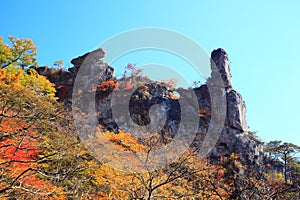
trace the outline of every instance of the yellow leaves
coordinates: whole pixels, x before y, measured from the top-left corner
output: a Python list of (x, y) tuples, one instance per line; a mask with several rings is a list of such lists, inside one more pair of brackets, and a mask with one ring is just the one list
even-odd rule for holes
[(13, 85), (14, 86), (20, 84), (20, 78), (22, 74), (19, 70), (17, 70), (13, 67), (8, 70), (9, 69), (0, 69), (0, 81), (5, 84), (9, 85)]
[(21, 69), (11, 66), (11, 67), (0, 69), (0, 87), (5, 87), (10, 90), (21, 91), (25, 94), (24, 90), (29, 89), (38, 95), (46, 95), (52, 100), (56, 100), (55, 93), (56, 91), (54, 87), (54, 84), (47, 80), (46, 77), (38, 75), (37, 73), (33, 73), (27, 74)]
[(117, 134), (107, 131), (106, 132), (98, 131), (95, 136), (96, 137), (92, 136), (92, 137), (85, 141), (85, 143), (88, 147), (93, 149), (94, 156), (99, 159), (105, 164), (111, 165), (115, 167), (120, 170), (136, 171), (143, 170), (145, 166), (142, 160), (145, 160), (147, 149), (144, 145), (139, 143), (137, 138), (123, 131), (121, 131)]
[(282, 173), (278, 173), (276, 174), (277, 178), (279, 178), (280, 180), (284, 180), (283, 174)]
[(34, 65), (37, 66), (36, 60), (37, 52), (36, 53), (37, 48), (34, 44), (31, 39), (20, 39), (16, 37), (10, 35), (9, 39), (11, 43), (11, 45), (5, 44), (2, 38), (0, 40), (0, 68), (5, 68), (12, 65), (20, 67), (26, 67), (30, 65)]
[(236, 160), (240, 157), (238, 154), (232, 153), (230, 157), (231, 159)]
[(146, 150), (146, 147), (143, 145), (138, 143), (138, 138), (133, 136), (132, 135), (121, 130), (120, 130), (118, 134), (113, 133), (108, 131), (104, 132), (104, 134), (108, 139), (109, 140), (115, 144), (122, 150), (127, 150), (135, 152), (142, 152)]

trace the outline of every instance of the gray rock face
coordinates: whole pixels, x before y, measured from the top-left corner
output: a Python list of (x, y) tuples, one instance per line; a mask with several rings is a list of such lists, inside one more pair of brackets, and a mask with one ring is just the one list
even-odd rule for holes
[[(175, 91), (180, 94), (180, 98), (178, 99), (172, 97), (173, 91), (168, 90), (166, 86), (161, 83), (151, 81), (146, 82), (141, 79), (136, 82), (143, 82), (144, 84), (136, 89), (119, 91), (113, 94), (111, 89), (96, 92), (96, 107), (99, 123), (103, 125), (106, 129), (118, 133), (119, 128), (124, 129), (129, 128), (132, 121), (139, 126), (143, 126), (149, 124), (152, 118), (159, 119), (155, 121), (157, 127), (162, 126), (162, 129), (158, 131), (162, 136), (171, 139), (176, 135), (181, 122), (181, 117), (188, 114), (199, 120), (198, 132), (192, 146), (199, 147), (208, 129), (210, 123), (212, 110), (211, 101), (212, 96), (209, 91), (209, 86), (215, 87), (224, 88), (222, 95), (226, 96), (226, 116), (223, 129), (220, 137), (217, 143), (209, 154), (210, 157), (217, 158), (220, 156), (228, 156), (232, 153), (240, 154), (241, 160), (245, 163), (251, 165), (260, 164), (262, 157), (262, 143), (248, 133), (248, 127), (246, 119), (246, 106), (240, 94), (232, 89), (231, 75), (228, 60), (228, 56), (224, 49), (217, 49), (212, 52), (211, 59), (211, 69), (212, 67), (211, 77), (206, 84), (192, 90), (179, 88)], [(100, 83), (109, 80), (115, 80), (113, 76), (113, 68), (104, 63), (100, 64), (107, 66), (99, 78)], [(191, 98), (191, 92), (195, 94), (198, 101), (198, 109), (188, 104), (180, 104), (180, 99), (185, 99)], [(72, 70), (77, 72), (79, 68), (88, 54), (84, 55), (72, 60), (74, 67)], [(94, 53), (102, 58), (105, 52), (101, 49)], [(125, 109), (129, 110), (126, 116), (121, 116)], [(118, 108), (113, 114), (112, 104)], [(112, 94), (118, 97), (113, 101)], [(98, 61), (90, 65), (99, 65)], [(154, 105), (160, 106), (152, 109)], [(159, 123), (165, 119), (162, 125)], [(117, 118), (118, 114), (122, 117)]]
[(232, 85), (230, 69), (228, 62), (228, 56), (225, 50), (221, 48), (218, 49), (213, 51), (211, 55), (211, 71), (212, 69), (211, 75), (213, 79), (216, 77), (218, 77), (218, 74), (220, 74), (223, 81), (223, 84), (226, 89), (232, 88)]
[(71, 60), (71, 63), (75, 66), (73, 67), (79, 68), (83, 63), (88, 61), (87, 58), (90, 60), (92, 59), (90, 58), (96, 58), (94, 59), (99, 60), (105, 57), (105, 52), (102, 48), (98, 48), (100, 49), (97, 49), (91, 52), (89, 52), (83, 55), (78, 57)]
[[(89, 73), (99, 74), (99, 81), (106, 81), (112, 79), (114, 75), (114, 68), (111, 67), (101, 59), (105, 57), (105, 51), (101, 48), (100, 48), (90, 52), (78, 57), (71, 60), (71, 63), (75, 66), (71, 68), (69, 68), (69, 71), (75, 76), (76, 76), (79, 69), (83, 64), (87, 66), (89, 66), (91, 72)], [(97, 65), (98, 66), (102, 66), (100, 67), (106, 70), (100, 71), (92, 72), (93, 69), (98, 69)]]
[(248, 134), (248, 127), (246, 117), (246, 107), (245, 103), (242, 98), (241, 94), (232, 89), (232, 86), (230, 70), (228, 63), (228, 56), (224, 49), (217, 49), (212, 52), (211, 59), (212, 59), (211, 66), (212, 69), (211, 78), (209, 81), (213, 82), (213, 85), (221, 87), (222, 84), (218, 84), (217, 80), (220, 75), (223, 82), (223, 86), (226, 92), (227, 107), (227, 111), (226, 118), (223, 130), (217, 144), (213, 149), (210, 154), (211, 157), (228, 156), (232, 153), (240, 154), (241, 160), (248, 164), (259, 164), (262, 160), (262, 143), (255, 138)]
[(227, 116), (228, 124), (225, 124), (235, 129), (243, 131), (247, 131), (248, 129), (248, 127), (246, 119), (246, 106), (244, 101), (243, 100), (241, 95), (234, 90), (231, 90), (226, 93), (227, 101)]
[(144, 127), (150, 124), (154, 128), (148, 131), (155, 129), (164, 137), (171, 138), (177, 133), (179, 124), (181, 120), (181, 106), (177, 99), (173, 99), (168, 91), (166, 86), (157, 82), (151, 82), (135, 89), (114, 91), (113, 98), (111, 92), (105, 97), (103, 92), (96, 92), (96, 109), (98, 112), (98, 118), (100, 123), (104, 125), (107, 129), (116, 133), (121, 129), (130, 132), (134, 131), (133, 123), (140, 127)]

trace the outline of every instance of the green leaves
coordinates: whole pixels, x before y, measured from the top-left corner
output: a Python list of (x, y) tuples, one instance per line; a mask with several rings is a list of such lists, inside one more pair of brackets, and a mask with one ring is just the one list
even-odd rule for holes
[(292, 156), (300, 152), (300, 146), (290, 143), (279, 141), (275, 140), (270, 142), (266, 145), (265, 152), (269, 152), (269, 153), (277, 158), (281, 158), (282, 160), (285, 156), (286, 157)]
[(4, 38), (0, 37), (0, 68), (5, 68), (12, 65), (17, 67), (21, 67), (23, 69), (31, 65), (37, 66), (36, 58), (37, 54), (37, 48), (34, 44), (31, 39), (20, 39), (14, 36), (10, 36), (9, 38), (11, 45), (6, 44), (3, 39)]

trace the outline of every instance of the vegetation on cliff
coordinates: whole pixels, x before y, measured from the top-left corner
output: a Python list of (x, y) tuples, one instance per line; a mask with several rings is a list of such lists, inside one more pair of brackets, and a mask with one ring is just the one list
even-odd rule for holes
[[(300, 199), (300, 165), (297, 155), (300, 149), (297, 145), (275, 141), (270, 142), (265, 145), (264, 162), (258, 167), (244, 164), (240, 159), (240, 155), (232, 152), (227, 156), (221, 156), (216, 159), (200, 158), (194, 148), (190, 148), (178, 159), (161, 169), (149, 170), (142, 172), (126, 172), (118, 170), (104, 162), (97, 160), (92, 153), (87, 150), (77, 135), (71, 112), (64, 99), (70, 98), (69, 83), (64, 80), (73, 77), (66, 72), (57, 70), (50, 76), (60, 76), (53, 79), (39, 74), (34, 70), (37, 66), (36, 59), (36, 47), (30, 39), (19, 39), (15, 37), (10, 37), (11, 45), (5, 43), (1, 37), (0, 42), (0, 199), (179, 199)], [(94, 142), (104, 137), (114, 145), (116, 152), (111, 152), (111, 156), (121, 151), (148, 154), (154, 149), (153, 142), (159, 141), (159, 136), (154, 136), (147, 140), (142, 140), (131, 134), (121, 130), (116, 134), (108, 130), (101, 123)], [(111, 80), (105, 80), (93, 89), (105, 93), (115, 88), (126, 90), (131, 89), (133, 82), (127, 81), (125, 85), (118, 85), (117, 81)], [(136, 76), (141, 72), (134, 65), (127, 65), (132, 72), (130, 76)], [(199, 117), (205, 118), (208, 112), (200, 110)], [(129, 162), (135, 162), (138, 166), (140, 162), (132, 157), (128, 157)], [(57, 80), (56, 85), (48, 80)], [(166, 83), (167, 87), (171, 87), (171, 83)], [(134, 83), (139, 84), (137, 77)]]

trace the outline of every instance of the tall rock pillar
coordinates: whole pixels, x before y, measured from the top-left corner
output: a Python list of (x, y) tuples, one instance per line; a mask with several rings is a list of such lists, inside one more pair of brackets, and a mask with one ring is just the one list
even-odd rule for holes
[(232, 83), (231, 79), (232, 77), (230, 72), (230, 68), (228, 62), (228, 56), (225, 50), (221, 48), (218, 48), (220, 49), (214, 50), (211, 54), (211, 67), (212, 73), (211, 71), (211, 76), (214, 82), (214, 84), (217, 84), (218, 83), (217, 79), (221, 76), (222, 82), (223, 80), (223, 85), (225, 88), (226, 89), (231, 89), (232, 87)]
[[(217, 86), (224, 87), (226, 92), (227, 108), (227, 113), (225, 125), (231, 128), (233, 128), (242, 132), (247, 131), (248, 127), (246, 119), (246, 107), (245, 103), (242, 98), (242, 97), (239, 93), (232, 89), (232, 78), (228, 61), (228, 55), (224, 49), (220, 48), (215, 50), (211, 53), (211, 76), (213, 83), (213, 85)], [(220, 85), (220, 78), (221, 77), (222, 82)]]
[(214, 148), (211, 153), (212, 156), (218, 156), (223, 155), (227, 156), (234, 152), (235, 153), (239, 153), (244, 163), (251, 164), (257, 164), (260, 162), (262, 153), (262, 146), (260, 142), (255, 138), (251, 136), (248, 132), (248, 127), (246, 119), (246, 107), (245, 103), (242, 98), (241, 94), (235, 91), (232, 86), (232, 78), (228, 61), (228, 55), (224, 49), (220, 48), (213, 51), (211, 55), (211, 78), (207, 81), (213, 87), (221, 87), (225, 89), (226, 101), (227, 107), (226, 113), (226, 117), (222, 133), (219, 139), (217, 144)]

